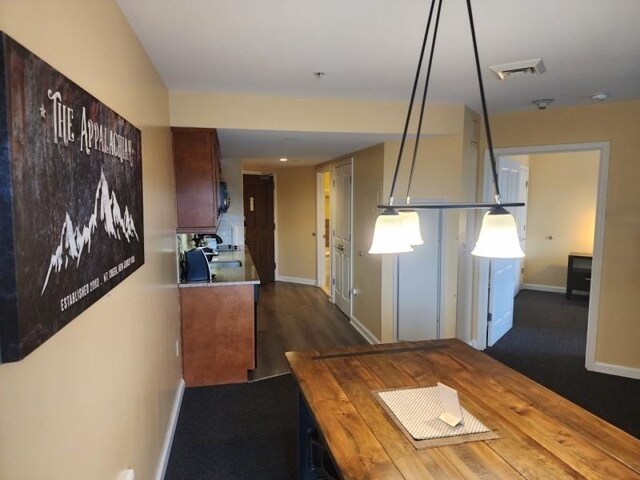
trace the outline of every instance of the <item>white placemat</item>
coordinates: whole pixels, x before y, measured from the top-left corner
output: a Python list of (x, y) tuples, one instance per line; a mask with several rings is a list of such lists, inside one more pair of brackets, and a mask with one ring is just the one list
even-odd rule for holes
[(437, 418), (443, 411), (439, 396), (437, 387), (393, 390), (378, 392), (377, 394), (384, 403), (413, 438), (417, 440), (434, 439), (463, 435), (490, 432), (490, 430), (466, 410), (462, 408), (463, 422), (454, 428)]

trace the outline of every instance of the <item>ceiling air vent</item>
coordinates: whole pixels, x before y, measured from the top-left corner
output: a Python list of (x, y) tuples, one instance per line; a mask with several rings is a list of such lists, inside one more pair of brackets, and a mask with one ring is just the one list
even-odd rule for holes
[(536, 59), (514, 62), (506, 64), (496, 65), (490, 66), (489, 68), (500, 80), (504, 80), (509, 77), (513, 76), (532, 75), (539, 75), (546, 71), (546, 68), (542, 60), (543, 59)]

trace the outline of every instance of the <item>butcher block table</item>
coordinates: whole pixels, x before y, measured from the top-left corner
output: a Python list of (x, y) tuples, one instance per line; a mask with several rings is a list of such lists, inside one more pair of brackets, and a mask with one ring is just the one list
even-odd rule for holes
[[(353, 347), (328, 351), (288, 352), (287, 357), (300, 388), (299, 415), (299, 479), (323, 478), (318, 469), (328, 478), (357, 479), (475, 479), (479, 478), (530, 479), (640, 479), (640, 441), (484, 354), (455, 339)], [(386, 389), (435, 386), (438, 381), (458, 390), (461, 405), (497, 435), (498, 439), (478, 441), (417, 450), (376, 399), (373, 392)]]

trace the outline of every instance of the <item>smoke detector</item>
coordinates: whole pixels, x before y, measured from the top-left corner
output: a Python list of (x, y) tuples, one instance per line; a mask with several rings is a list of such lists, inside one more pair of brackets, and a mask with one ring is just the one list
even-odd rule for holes
[(548, 98), (546, 99), (541, 99), (533, 100), (532, 103), (536, 105), (539, 110), (544, 110), (555, 100), (553, 99)]
[(489, 66), (489, 68), (501, 81), (513, 76), (534, 75), (540, 75), (546, 71), (546, 68), (542, 59), (538, 58), (539, 59), (534, 59), (514, 62), (505, 64)]

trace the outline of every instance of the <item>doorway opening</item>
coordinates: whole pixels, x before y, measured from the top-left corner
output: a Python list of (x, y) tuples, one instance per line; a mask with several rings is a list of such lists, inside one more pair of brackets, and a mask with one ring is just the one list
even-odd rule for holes
[(316, 191), (317, 197), (316, 201), (317, 209), (316, 215), (317, 223), (316, 229), (317, 269), (317, 276), (316, 283), (329, 298), (333, 299), (332, 285), (331, 248), (332, 237), (330, 233), (332, 231), (331, 218), (331, 206), (332, 202), (331, 191), (331, 170), (321, 171), (316, 173)]
[[(476, 346), (481, 349), (490, 346), (509, 330), (513, 322), (513, 300), (520, 288), (565, 293), (569, 293), (566, 286), (568, 261), (572, 254), (579, 253), (591, 258), (587, 287), (582, 287), (589, 296), (585, 366), (594, 371), (595, 357), (595, 337), (597, 328), (604, 227), (604, 218), (609, 151), (609, 142), (596, 143), (496, 149), (503, 201), (526, 201), (527, 207), (513, 208), (522, 247), (526, 255), (523, 264), (513, 260), (478, 259), (477, 326)], [(489, 161), (486, 152), (483, 197), (485, 201), (491, 201), (493, 194)], [(538, 172), (533, 177), (534, 184), (529, 185), (530, 172)], [(591, 250), (586, 252), (576, 252), (576, 250)], [(545, 180), (539, 181), (544, 172)], [(586, 171), (592, 171), (590, 178)], [(508, 170), (517, 172), (511, 175)]]

